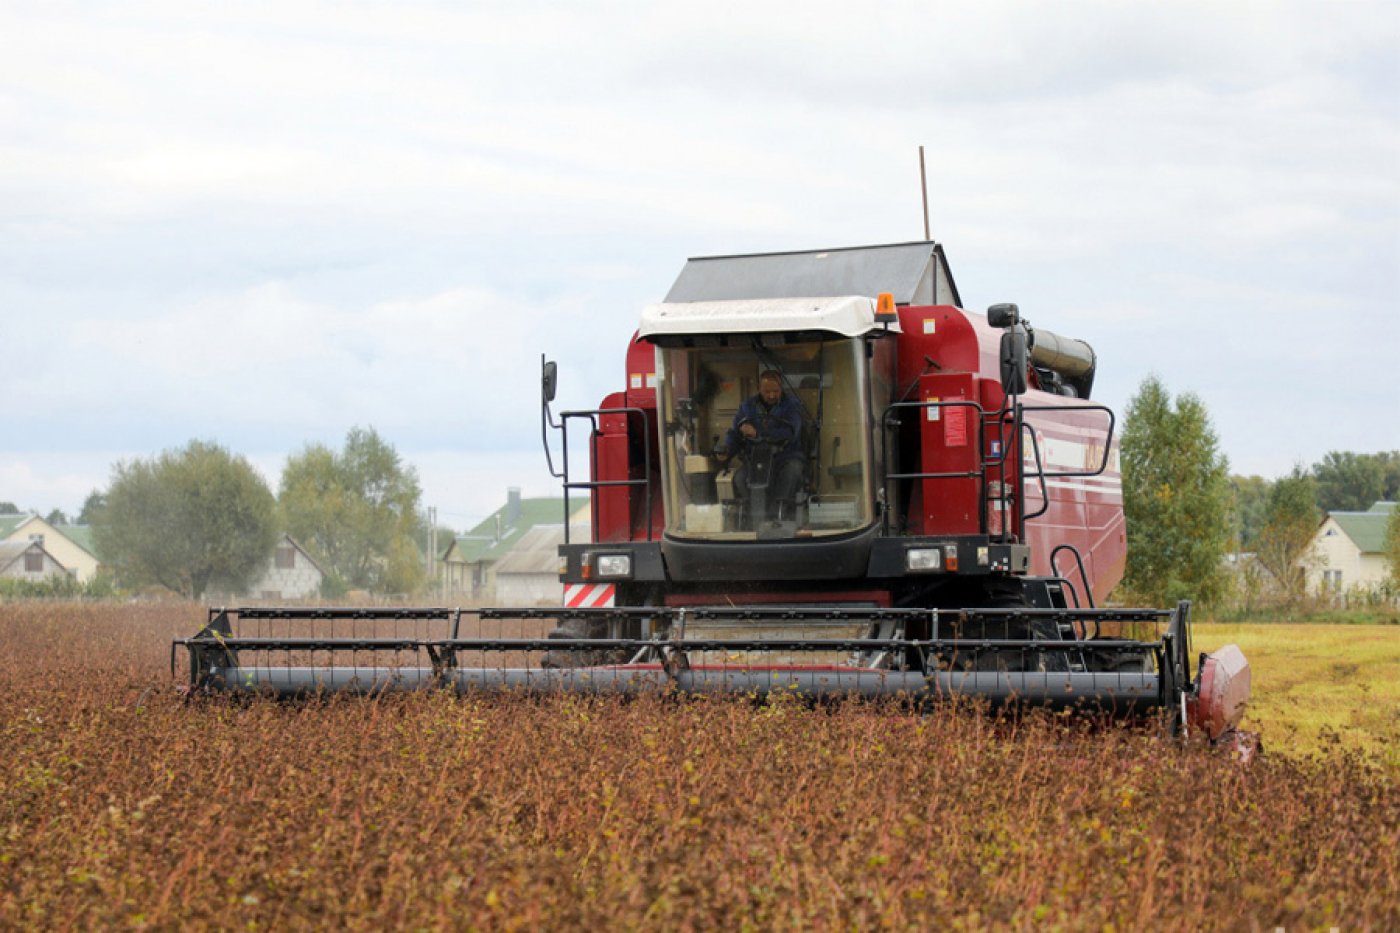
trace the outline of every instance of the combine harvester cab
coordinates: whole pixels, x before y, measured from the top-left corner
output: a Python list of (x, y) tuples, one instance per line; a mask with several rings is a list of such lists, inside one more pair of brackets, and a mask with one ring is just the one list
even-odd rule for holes
[[(1098, 605), (1123, 575), (1126, 539), (1113, 413), (1090, 399), (1097, 359), (1088, 344), (1031, 326), (1015, 305), (994, 305), (986, 315), (964, 311), (941, 245), (919, 242), (888, 246), (691, 259), (662, 303), (646, 308), (627, 352), (624, 386), (594, 409), (553, 413), (556, 367), (545, 362), (541, 382), (546, 456), (565, 493), (564, 527), (579, 496), (591, 505), (590, 541), (566, 540), (559, 550), (566, 605), (548, 609), (219, 609), (187, 647), (192, 686), (298, 694), (324, 689), (500, 689), (902, 696), (917, 702), (960, 697), (1070, 708), (1202, 730), (1214, 741), (1233, 744), (1249, 690), (1249, 665), (1233, 645), (1191, 664), (1189, 602), (1170, 609), (1114, 609)], [(589, 447), (589, 475), (577, 477), (569, 463), (570, 438)]]

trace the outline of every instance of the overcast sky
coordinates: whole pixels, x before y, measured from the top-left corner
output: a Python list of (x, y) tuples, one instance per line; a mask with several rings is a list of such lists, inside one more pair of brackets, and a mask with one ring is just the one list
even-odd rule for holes
[(276, 488), (284, 458), (312, 440), (339, 446), (351, 426), (374, 426), (420, 472), (426, 499), (446, 524), (464, 529), (499, 505), (511, 484), (531, 495), (555, 495), (540, 449), (536, 380), (540, 353), (560, 361), (562, 406), (591, 407), (624, 384), (624, 350), (643, 305), (662, 299), (687, 256), (902, 242), (923, 237), (916, 147), (926, 146), (933, 238), (943, 242), (967, 308), (1014, 300), (1033, 324), (1090, 341), (1101, 360), (1095, 394), (1119, 410), (1149, 372), (1204, 399), (1234, 472), (1275, 476), (1330, 451), (1400, 449), (1400, 5), (1393, 3), (917, 3), (321, 3), (5, 2), (0, 18), (0, 501), (75, 512), (90, 489), (107, 485), (113, 462), (210, 438), (249, 458)]

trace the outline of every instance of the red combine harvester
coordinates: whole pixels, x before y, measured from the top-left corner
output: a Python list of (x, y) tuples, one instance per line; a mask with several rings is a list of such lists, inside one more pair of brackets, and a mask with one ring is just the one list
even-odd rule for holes
[[(1244, 744), (1235, 731), (1249, 693), (1249, 665), (1234, 645), (1200, 658), (1193, 677), (1188, 602), (1169, 609), (1097, 608), (1124, 573), (1126, 538), (1113, 413), (1090, 399), (1097, 359), (1088, 344), (1031, 326), (1012, 304), (994, 305), (985, 315), (964, 311), (940, 245), (915, 244), (691, 259), (663, 303), (646, 308), (627, 353), (626, 385), (593, 410), (552, 413), (557, 370), (546, 361), (541, 378), (546, 455), (555, 430), (563, 455), (549, 467), (565, 488), (565, 542), (558, 551), (564, 607), (488, 609), (220, 608), (197, 636), (177, 642), (189, 649), (192, 686), (296, 694), (323, 689), (506, 688), (624, 692), (663, 689), (711, 693), (902, 696), (918, 701), (956, 697), (1066, 707), (1202, 730), (1214, 741)], [(591, 499), (591, 541), (568, 540), (571, 496)], [(570, 434), (590, 447), (590, 476), (576, 479), (569, 466)]]

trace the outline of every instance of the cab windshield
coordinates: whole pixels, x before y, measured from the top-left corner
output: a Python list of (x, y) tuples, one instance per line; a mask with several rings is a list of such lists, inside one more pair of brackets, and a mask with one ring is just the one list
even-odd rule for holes
[(667, 533), (679, 537), (730, 540), (830, 536), (866, 527), (873, 521), (864, 342), (858, 338), (833, 337), (794, 342), (786, 335), (749, 335), (722, 341), (733, 345), (699, 346), (701, 338), (687, 339), (687, 346), (657, 348), (663, 482)]

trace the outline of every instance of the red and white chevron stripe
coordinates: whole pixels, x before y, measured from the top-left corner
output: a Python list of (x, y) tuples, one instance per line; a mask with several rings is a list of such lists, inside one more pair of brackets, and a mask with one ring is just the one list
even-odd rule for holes
[(566, 584), (564, 592), (564, 605), (568, 608), (608, 607), (614, 606), (615, 592), (615, 586), (611, 584)]

